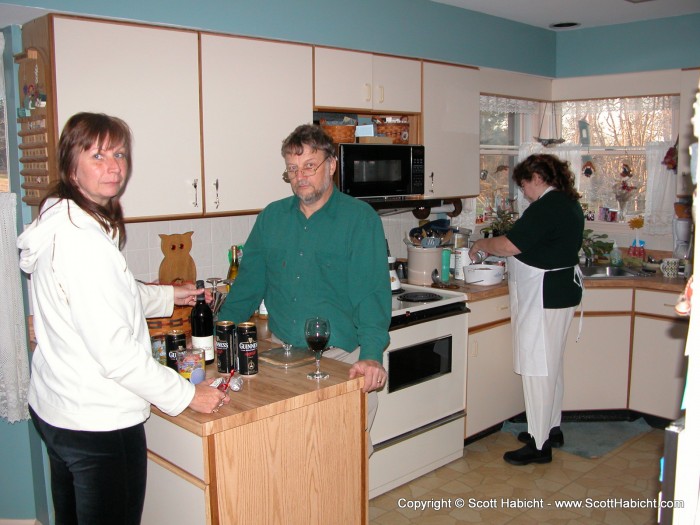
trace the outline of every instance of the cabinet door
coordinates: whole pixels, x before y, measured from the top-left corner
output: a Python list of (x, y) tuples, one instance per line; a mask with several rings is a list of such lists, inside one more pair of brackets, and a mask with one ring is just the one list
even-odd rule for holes
[(688, 329), (688, 321), (659, 319), (636, 315), (635, 319), (630, 384), (629, 409), (672, 420), (680, 418), (680, 409), (687, 371), (687, 359), (684, 354)]
[(322, 48), (315, 48), (314, 57), (315, 83), (315, 106), (330, 108), (361, 109), (385, 112), (398, 112), (421, 113), (421, 62), (417, 60), (372, 55), (368, 53)]
[(479, 194), (479, 92), (477, 80), (477, 71), (469, 68), (430, 63), (424, 63), (423, 98), (424, 145), (426, 150), (425, 167), (426, 182), (425, 189), (425, 198), (444, 197), (471, 196)]
[(498, 424), (520, 413), (525, 410), (521, 377), (513, 371), (512, 332), (510, 322), (505, 323), (476, 333), (470, 332), (468, 338), (467, 393), (466, 404), (467, 410), (465, 438)]
[(196, 525), (205, 525), (211, 523), (210, 519), (208, 487), (195, 478), (180, 470), (157, 456), (149, 454), (147, 470), (147, 485), (142, 520), (143, 524)]
[(627, 396), (631, 323), (631, 315), (611, 315), (596, 317), (585, 311), (584, 315), (581, 336), (577, 343), (580, 318), (575, 316), (569, 329), (564, 356), (564, 385), (563, 410), (590, 410), (623, 409), (627, 408)]
[(131, 218), (202, 213), (201, 192), (201, 164), (197, 36), (195, 32), (92, 21), (56, 18), (53, 25), (54, 41), (57, 111), (57, 124), (59, 131), (71, 115), (82, 111), (101, 112), (122, 118), (131, 127), (133, 134), (133, 170), (122, 200), (125, 216)]
[(291, 195), (290, 186), (282, 180), (284, 165), (280, 149), (283, 139), (298, 126), (312, 121), (312, 54), (310, 46), (280, 43), (205, 34), (201, 36), (202, 56), (202, 106), (206, 213), (262, 209), (272, 201)]
[(373, 101), (373, 109), (388, 112), (402, 112), (421, 113), (421, 62), (414, 60), (380, 56), (373, 56), (373, 84), (374, 88)]
[(323, 48), (314, 48), (315, 94), (314, 104), (318, 107), (339, 108), (372, 109), (373, 87), (373, 58), (371, 54), (365, 53)]

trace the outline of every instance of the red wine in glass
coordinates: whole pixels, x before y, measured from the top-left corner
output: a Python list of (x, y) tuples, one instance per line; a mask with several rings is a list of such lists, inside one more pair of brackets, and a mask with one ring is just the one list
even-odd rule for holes
[(321, 355), (328, 343), (330, 336), (330, 324), (328, 320), (320, 317), (314, 317), (306, 320), (305, 327), (305, 339), (310, 350), (314, 351), (316, 362), (316, 371), (307, 374), (307, 378), (319, 380), (328, 378), (330, 374), (320, 371), (320, 363)]

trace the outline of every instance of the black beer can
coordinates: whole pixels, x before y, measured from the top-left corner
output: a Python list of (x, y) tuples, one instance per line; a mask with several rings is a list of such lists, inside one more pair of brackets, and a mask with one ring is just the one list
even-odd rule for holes
[(253, 375), (258, 373), (258, 352), (257, 333), (255, 324), (251, 322), (245, 322), (238, 325), (236, 331), (236, 337), (237, 341), (239, 373), (243, 375)]
[(217, 372), (224, 374), (228, 374), (233, 370), (237, 369), (236, 361), (235, 324), (230, 321), (217, 321), (215, 327), (215, 347), (217, 362)]
[(171, 330), (166, 333), (165, 340), (166, 365), (178, 372), (177, 355), (178, 349), (186, 349), (186, 333), (182, 330)]

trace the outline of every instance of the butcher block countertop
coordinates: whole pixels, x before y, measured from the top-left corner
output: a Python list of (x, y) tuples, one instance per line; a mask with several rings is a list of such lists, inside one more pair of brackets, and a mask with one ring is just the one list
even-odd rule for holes
[[(331, 374), (327, 380), (315, 381), (307, 379), (306, 374), (316, 368), (314, 363), (288, 369), (272, 366), (259, 359), (259, 373), (251, 376), (240, 376), (244, 382), (240, 391), (230, 391), (231, 402), (220, 409), (217, 413), (203, 414), (187, 409), (176, 417), (168, 416), (152, 406), (152, 413), (199, 436), (207, 436), (339, 396), (362, 388), (363, 378), (347, 379), (350, 365), (326, 358), (321, 359), (321, 369)], [(207, 366), (207, 377), (225, 377), (216, 371), (215, 363)], [(271, 342), (259, 339), (259, 352), (263, 352), (272, 347)], [(266, 322), (258, 322), (258, 334), (264, 333)]]

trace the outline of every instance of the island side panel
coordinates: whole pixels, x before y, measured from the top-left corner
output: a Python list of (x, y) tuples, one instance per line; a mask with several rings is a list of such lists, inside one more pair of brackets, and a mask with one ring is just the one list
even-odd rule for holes
[(365, 426), (365, 395), (358, 389), (342, 395), (231, 429), (213, 436), (218, 490), (219, 519), (226, 524), (249, 523), (284, 523), (288, 525), (300, 525), (336, 523), (341, 516), (343, 523), (367, 524), (367, 452)]

